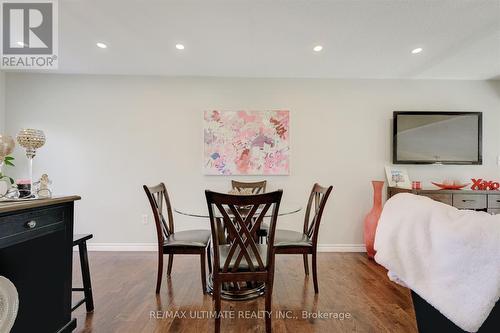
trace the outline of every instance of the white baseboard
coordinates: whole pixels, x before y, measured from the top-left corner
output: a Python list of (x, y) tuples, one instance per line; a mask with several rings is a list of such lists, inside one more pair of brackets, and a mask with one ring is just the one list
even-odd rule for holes
[(318, 244), (318, 252), (366, 252), (366, 248), (364, 244)]
[(87, 243), (88, 251), (107, 251), (128, 252), (135, 251), (140, 252), (157, 251), (158, 247), (157, 243)]
[[(115, 251), (120, 252), (133, 251), (142, 252), (153, 251), (157, 251), (157, 243), (87, 243), (88, 251)], [(365, 252), (365, 244), (318, 244), (318, 252)]]

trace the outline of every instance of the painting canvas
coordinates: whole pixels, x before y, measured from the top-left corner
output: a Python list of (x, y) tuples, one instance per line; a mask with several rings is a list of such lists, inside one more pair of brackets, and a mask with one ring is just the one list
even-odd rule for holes
[(289, 126), (290, 116), (289, 111), (279, 110), (277, 111), (205, 111), (204, 116), (204, 173), (210, 175), (288, 175), (290, 171), (290, 140)]

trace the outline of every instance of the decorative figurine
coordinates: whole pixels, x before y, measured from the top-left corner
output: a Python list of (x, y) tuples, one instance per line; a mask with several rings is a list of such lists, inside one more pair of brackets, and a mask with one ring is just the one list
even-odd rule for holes
[(52, 193), (50, 189), (49, 190), (49, 186), (52, 182), (49, 178), (47, 174), (43, 174), (40, 179), (37, 183), (38, 185), (38, 189), (37, 193), (39, 198), (48, 198), (52, 197)]

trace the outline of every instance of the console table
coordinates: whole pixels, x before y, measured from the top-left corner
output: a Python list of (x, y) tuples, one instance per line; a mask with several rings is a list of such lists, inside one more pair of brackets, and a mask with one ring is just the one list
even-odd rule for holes
[(465, 209), (486, 211), (492, 214), (500, 214), (500, 191), (484, 191), (462, 190), (442, 190), (438, 189), (434, 190), (429, 189), (415, 190), (392, 187), (388, 187), (388, 198), (389, 198), (398, 193), (411, 193), (428, 197), (432, 199), (455, 207), (461, 209)]
[(48, 199), (18, 202), (0, 202), (0, 275), (5, 276), (15, 285), (19, 296), (19, 308), (17, 317), (11, 332), (19, 332), (56, 333), (71, 332), (76, 326), (76, 320), (71, 318), (72, 257), (74, 201), (81, 198), (77, 196), (70, 196)]

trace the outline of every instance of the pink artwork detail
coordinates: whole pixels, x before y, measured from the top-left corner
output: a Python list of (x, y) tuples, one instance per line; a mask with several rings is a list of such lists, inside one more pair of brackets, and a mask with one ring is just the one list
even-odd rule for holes
[(289, 111), (282, 110), (278, 111), (205, 111), (204, 116), (204, 168), (205, 174), (212, 175), (288, 175), (290, 171), (289, 162), (290, 155), (289, 136)]

